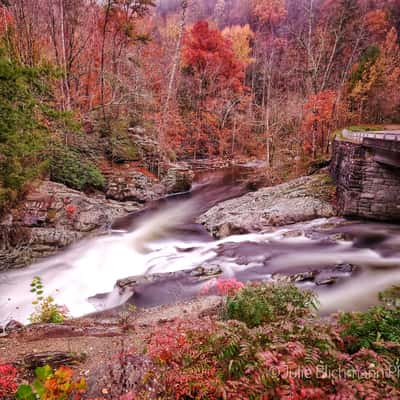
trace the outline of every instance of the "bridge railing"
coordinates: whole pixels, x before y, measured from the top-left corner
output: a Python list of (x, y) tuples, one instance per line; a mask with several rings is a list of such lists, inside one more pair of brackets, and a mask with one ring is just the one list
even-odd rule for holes
[(344, 129), (342, 133), (343, 137), (357, 142), (362, 143), (364, 138), (369, 138), (382, 140), (393, 141), (399, 141), (400, 143), (400, 132), (396, 133), (388, 131), (361, 132), (350, 131), (346, 129)]

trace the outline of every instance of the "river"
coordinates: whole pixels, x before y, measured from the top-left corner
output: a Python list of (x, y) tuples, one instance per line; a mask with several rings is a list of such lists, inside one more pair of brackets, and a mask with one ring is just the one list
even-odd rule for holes
[(36, 276), (40, 276), (44, 285), (44, 294), (53, 296), (58, 304), (67, 306), (71, 316), (76, 317), (113, 308), (130, 301), (140, 307), (148, 307), (197, 296), (212, 280), (189, 279), (191, 275), (168, 275), (167, 279), (155, 281), (132, 290), (129, 286), (124, 289), (116, 286), (116, 281), (129, 277), (191, 270), (203, 266), (222, 272), (220, 276), (244, 281), (255, 280), (269, 280), (277, 275), (281, 277), (294, 274), (300, 286), (312, 288), (318, 292), (323, 312), (330, 312), (339, 309), (359, 309), (373, 303), (379, 291), (400, 281), (400, 226), (358, 221), (347, 221), (341, 218), (321, 219), (279, 228), (271, 228), (262, 232), (229, 237), (216, 241), (194, 220), (199, 214), (222, 199), (238, 196), (244, 190), (226, 181), (212, 184), (203, 177), (195, 186), (193, 193), (170, 197), (154, 204), (146, 210), (119, 220), (114, 223), (109, 235), (83, 241), (56, 255), (24, 269), (5, 272), (0, 275), (0, 326), (12, 319), (26, 323), (34, 308), (35, 294), (30, 292), (32, 279)]

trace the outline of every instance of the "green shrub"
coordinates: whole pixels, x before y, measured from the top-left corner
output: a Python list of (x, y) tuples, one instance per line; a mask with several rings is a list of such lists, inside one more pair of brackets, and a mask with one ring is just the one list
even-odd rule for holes
[(303, 317), (309, 314), (311, 310), (316, 308), (316, 299), (314, 294), (309, 291), (302, 291), (293, 285), (271, 284), (262, 284), (260, 285), (249, 285), (242, 289), (232, 296), (228, 296), (225, 306), (224, 315), (225, 319), (234, 319), (244, 322), (250, 328), (255, 327), (268, 322), (274, 322), (283, 318)]
[(110, 160), (116, 163), (122, 163), (128, 161), (136, 161), (139, 159), (139, 155), (137, 147), (130, 137), (127, 135), (117, 134), (113, 134), (109, 139), (109, 146), (106, 150), (106, 154)]
[(356, 125), (354, 126), (346, 127), (347, 130), (353, 132), (368, 132), (381, 131), (385, 130), (384, 126), (380, 125)]
[(50, 176), (53, 181), (64, 184), (69, 187), (77, 190), (98, 189), (102, 189), (105, 185), (105, 178), (95, 164), (89, 161), (84, 161), (79, 152), (67, 147), (56, 147), (56, 148), (50, 162)]
[(381, 306), (376, 306), (365, 312), (359, 313), (346, 313), (342, 314), (339, 321), (343, 326), (342, 336), (345, 340), (347, 351), (354, 353), (358, 351), (362, 348), (372, 349), (379, 351), (380, 347), (375, 344), (383, 341), (400, 343), (400, 308), (392, 309)]
[(36, 306), (35, 311), (30, 315), (29, 319), (31, 323), (63, 323), (67, 317), (68, 311), (65, 306), (61, 306), (55, 303), (53, 297), (49, 296), (44, 297), (44, 290), (42, 281), (40, 277), (34, 277), (34, 278), (31, 284), (31, 292), (36, 294), (36, 300), (31, 303)]

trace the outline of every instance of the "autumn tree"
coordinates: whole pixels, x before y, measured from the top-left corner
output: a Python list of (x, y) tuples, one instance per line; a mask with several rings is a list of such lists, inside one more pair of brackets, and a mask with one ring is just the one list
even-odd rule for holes
[(264, 24), (266, 24), (272, 29), (287, 16), (287, 10), (286, 5), (284, 0), (252, 0), (253, 11), (255, 16)]
[(233, 50), (237, 59), (243, 64), (247, 66), (255, 61), (252, 55), (251, 41), (254, 39), (254, 33), (251, 28), (249, 24), (245, 24), (247, 25), (241, 26), (236, 25), (226, 28), (222, 31), (222, 35), (231, 42)]
[(195, 159), (204, 152), (204, 148), (210, 155), (216, 150), (221, 156), (226, 149), (224, 145), (228, 120), (240, 102), (240, 97), (244, 91), (243, 81), (244, 77), (244, 66), (237, 58), (234, 53), (231, 42), (223, 37), (222, 33), (218, 30), (210, 27), (206, 21), (200, 21), (184, 36), (183, 61), (184, 69), (187, 80), (186, 94), (193, 98), (193, 102), (186, 98), (191, 104), (189, 111), (195, 115), (196, 125), (193, 140), (193, 155)]
[(103, 118), (106, 119), (106, 104), (113, 102), (119, 97), (118, 88), (115, 84), (118, 80), (118, 74), (122, 72), (120, 68), (123, 64), (122, 62), (127, 55), (128, 48), (131, 43), (137, 40), (146, 40), (145, 36), (138, 34), (136, 27), (136, 20), (143, 17), (149, 12), (149, 7), (154, 6), (153, 0), (105, 0), (103, 13), (100, 24), (101, 45), (100, 58), (100, 94), (103, 113)]
[[(178, 140), (180, 129), (179, 130), (175, 123), (179, 120), (178, 113), (174, 112), (173, 111), (177, 111), (176, 106), (176, 101), (172, 107), (169, 107), (175, 92), (176, 94), (176, 82), (181, 60), (183, 37), (185, 31), (188, 5), (188, 0), (181, 0), (181, 12), (180, 21), (177, 30), (175, 48), (172, 60), (172, 62), (164, 104), (159, 124), (158, 140), (160, 149), (160, 158), (164, 157), (164, 153), (167, 146), (166, 139), (172, 139), (173, 135), (173, 143), (176, 145), (180, 144), (180, 140)], [(174, 118), (170, 119), (171, 113)], [(160, 167), (158, 170), (158, 174), (160, 174)], [(171, 108), (172, 108), (172, 112), (170, 112)]]
[(271, 0), (263, 1), (253, 0), (251, 4), (253, 8), (253, 13), (256, 18), (256, 26), (254, 44), (254, 58), (257, 60), (251, 68), (253, 96), (255, 100), (254, 106), (251, 110), (255, 120), (256, 133), (260, 135), (265, 153), (264, 157), (269, 167), (273, 164), (275, 144), (277, 134), (280, 128), (276, 111), (277, 106), (280, 96), (278, 73), (281, 66), (281, 61), (282, 49), (287, 45), (287, 41), (280, 35), (278, 27), (286, 20), (287, 12), (285, 1), (279, 0)]
[[(0, 32), (5, 53), (14, 64), (32, 68), (47, 67), (58, 78), (51, 81), (54, 102), (61, 114), (84, 121), (88, 131), (99, 133), (109, 160), (133, 160), (120, 153), (135, 154), (133, 142), (138, 135), (147, 135), (158, 142), (159, 159), (241, 156), (262, 158), (270, 168), (287, 169), (303, 155), (314, 158), (327, 153), (329, 132), (351, 123), (390, 122), (399, 120), (399, 54), (400, 0), (208, 0), (197, 1), (175, 0), (156, 2), (147, 0), (0, 0)], [(76, 138), (66, 125), (62, 128), (64, 143), (71, 146)]]
[(304, 148), (307, 153), (311, 155), (314, 160), (319, 155), (324, 155), (328, 152), (329, 136), (331, 132), (335, 103), (336, 93), (333, 91), (327, 90), (311, 96), (310, 97), (304, 107), (304, 115), (301, 130), (304, 136)]
[(394, 27), (387, 34), (384, 42), (379, 46), (372, 46), (368, 48), (360, 62), (356, 65), (349, 85), (350, 89), (349, 95), (351, 107), (351, 111), (356, 114), (358, 123), (367, 122), (378, 123), (396, 121), (400, 116), (400, 97), (398, 89), (400, 82), (400, 50), (398, 42), (398, 33)]

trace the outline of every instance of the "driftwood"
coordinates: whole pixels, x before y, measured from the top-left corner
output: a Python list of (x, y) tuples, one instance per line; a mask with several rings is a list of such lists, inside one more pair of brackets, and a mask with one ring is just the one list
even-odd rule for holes
[(123, 328), (115, 324), (111, 325), (88, 325), (90, 326), (67, 324), (34, 324), (26, 327), (22, 330), (12, 332), (7, 336), (17, 338), (22, 338), (27, 341), (37, 341), (45, 339), (81, 337), (109, 337), (122, 336), (124, 332)]
[(34, 369), (45, 365), (49, 365), (53, 367), (58, 367), (62, 365), (72, 365), (77, 364), (83, 362), (86, 358), (86, 354), (84, 353), (65, 352), (57, 351), (49, 351), (51, 352), (32, 353), (24, 356), (18, 363), (25, 368), (30, 369)]

